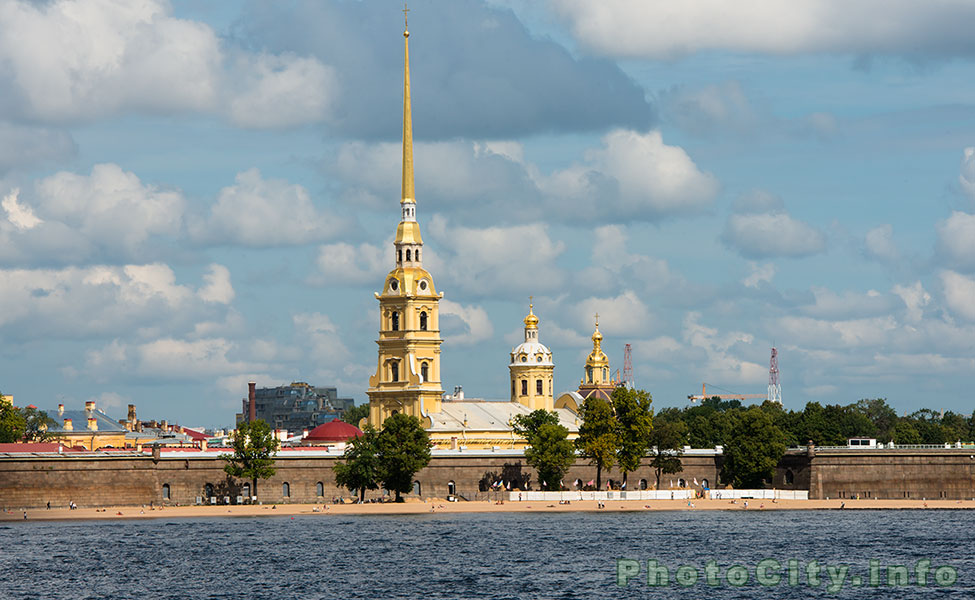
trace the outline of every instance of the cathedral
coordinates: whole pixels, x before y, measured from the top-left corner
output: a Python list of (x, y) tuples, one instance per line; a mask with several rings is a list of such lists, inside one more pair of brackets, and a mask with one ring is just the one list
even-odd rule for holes
[(524, 341), (511, 351), (509, 364), (510, 396), (508, 400), (464, 399), (462, 392), (445, 397), (442, 387), (440, 362), (442, 341), (439, 328), (439, 302), (444, 293), (437, 291), (431, 274), (422, 267), (423, 242), (417, 217), (414, 181), (408, 40), (408, 29), (405, 33), (404, 92), (400, 221), (397, 227), (393, 251), (394, 267), (386, 276), (381, 293), (375, 294), (379, 302), (379, 334), (376, 373), (368, 380), (369, 416), (364, 421), (378, 429), (389, 416), (399, 413), (417, 416), (437, 448), (523, 448), (526, 441), (513, 432), (514, 417), (540, 409), (554, 411), (572, 439), (577, 437), (580, 423), (578, 411), (585, 398), (595, 394), (607, 397), (613, 388), (609, 378), (609, 362), (600, 347), (602, 336), (596, 327), (593, 350), (588, 359), (579, 392), (567, 392), (554, 401), (554, 364), (552, 352), (539, 339), (539, 320), (531, 303), (524, 321)]

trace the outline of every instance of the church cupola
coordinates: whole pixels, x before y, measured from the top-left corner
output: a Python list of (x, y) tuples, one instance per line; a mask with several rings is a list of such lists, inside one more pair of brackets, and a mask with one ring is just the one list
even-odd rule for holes
[(554, 405), (553, 390), (554, 380), (554, 364), (551, 351), (539, 342), (538, 329), (539, 319), (533, 314), (533, 303), (529, 304), (529, 313), (524, 320), (524, 342), (511, 350), (509, 368), (511, 383), (511, 401), (520, 403), (533, 410), (539, 409), (552, 410)]

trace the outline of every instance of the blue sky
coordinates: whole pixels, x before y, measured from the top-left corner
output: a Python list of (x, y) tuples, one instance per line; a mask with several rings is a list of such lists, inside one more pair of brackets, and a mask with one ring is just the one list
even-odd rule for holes
[[(771, 1), (666, 3), (565, 0), (541, 2), (456, 0), (411, 2), (410, 23), (418, 213), (426, 244), (425, 263), (443, 292), (443, 388), (463, 385), (469, 397), (506, 398), (508, 350), (518, 342), (529, 295), (534, 295), (542, 340), (555, 352), (557, 389), (576, 387), (597, 311), (613, 368), (622, 366), (623, 344), (632, 343), (636, 384), (652, 392), (656, 406), (682, 406), (703, 381), (740, 393), (765, 393), (770, 345), (777, 344), (786, 407), (884, 397), (900, 412), (925, 407), (971, 412), (975, 364), (975, 6), (968, 3), (811, 0), (798, 6)], [(208, 426), (230, 425), (250, 378), (268, 386), (299, 380), (335, 386), (361, 403), (376, 361), (377, 305), (372, 295), (392, 265), (391, 241), (398, 218), (402, 84), (402, 6), (397, 2), (20, 2), (0, 0), (0, 239), (0, 390), (43, 408), (94, 400), (123, 417), (126, 403), (137, 403), (140, 416)]]

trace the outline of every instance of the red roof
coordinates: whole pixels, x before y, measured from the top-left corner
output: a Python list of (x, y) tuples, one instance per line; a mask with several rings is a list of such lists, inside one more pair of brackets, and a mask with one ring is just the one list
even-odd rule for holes
[(309, 441), (338, 442), (345, 442), (352, 438), (358, 437), (363, 435), (362, 431), (353, 425), (344, 422), (334, 418), (331, 422), (320, 425), (312, 430), (305, 439)]
[[(26, 453), (39, 452), (57, 452), (61, 444), (56, 442), (35, 442), (33, 443), (0, 443), (0, 452), (10, 453), (13, 452), (22, 452)], [(64, 450), (69, 450), (66, 446)]]
[(189, 428), (184, 427), (181, 432), (188, 436), (194, 441), (200, 441), (211, 437), (202, 432)]

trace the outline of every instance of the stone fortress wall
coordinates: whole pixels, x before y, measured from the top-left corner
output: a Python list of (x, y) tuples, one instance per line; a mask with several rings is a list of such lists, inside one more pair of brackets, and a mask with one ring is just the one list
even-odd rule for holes
[[(240, 482), (229, 481), (218, 453), (172, 452), (154, 460), (152, 456), (121, 452), (119, 456), (99, 454), (0, 456), (0, 507), (8, 509), (67, 505), (70, 501), (82, 506), (163, 504), (163, 485), (169, 485), (169, 503), (194, 504), (209, 484), (218, 498), (241, 495)], [(934, 499), (975, 499), (975, 450), (953, 449), (927, 449), (815, 450), (812, 455), (805, 450), (792, 450), (782, 458), (769, 488), (807, 490), (811, 499), (835, 498)], [(492, 500), (501, 495), (488, 488), (498, 478), (506, 482), (530, 481), (532, 489), (541, 489), (535, 473), (516, 451), (486, 451), (435, 455), (429, 466), (416, 475), (421, 498), (446, 498), (452, 491), (466, 500)], [(350, 497), (348, 492), (335, 486), (332, 467), (341, 456), (333, 452), (333, 456), (279, 456), (276, 475), (258, 483), (259, 497), (263, 503), (309, 503), (329, 501), (337, 497)], [(683, 478), (689, 487), (700, 489), (705, 480), (715, 488), (722, 456), (713, 452), (685, 455), (683, 473), (661, 476), (661, 490)], [(595, 479), (595, 468), (580, 458), (563, 479), (567, 487), (578, 478), (584, 482)], [(640, 489), (641, 479), (654, 488), (655, 474), (646, 464), (628, 476), (628, 489)], [(603, 483), (622, 480), (617, 469), (602, 473)], [(366, 498), (380, 497), (382, 491), (370, 491)], [(283, 495), (286, 482), (290, 496)]]

